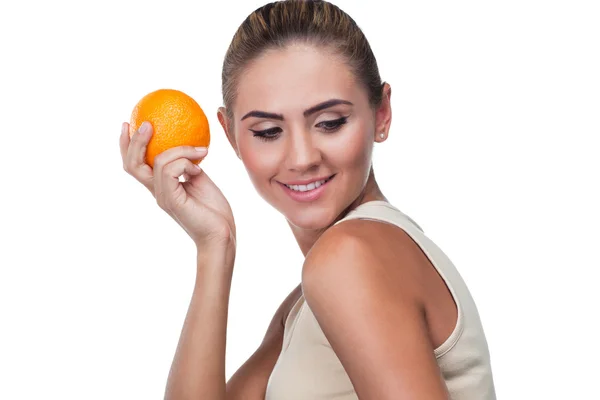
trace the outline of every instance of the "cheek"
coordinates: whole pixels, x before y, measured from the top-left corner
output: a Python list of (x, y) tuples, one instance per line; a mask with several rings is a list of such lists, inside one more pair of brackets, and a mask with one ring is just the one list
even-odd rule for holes
[(371, 153), (373, 144), (371, 139), (371, 134), (367, 125), (360, 124), (352, 127), (352, 129), (347, 131), (345, 135), (340, 135), (339, 140), (332, 142), (332, 147), (329, 152), (329, 157), (333, 164), (339, 167), (346, 168), (352, 170), (359, 170), (368, 169), (371, 161)]
[(264, 182), (265, 178), (269, 178), (276, 175), (280, 163), (279, 156), (279, 152), (274, 149), (273, 143), (264, 143), (257, 139), (252, 137), (248, 138), (244, 138), (239, 142), (238, 147), (242, 161), (250, 177), (255, 185)]

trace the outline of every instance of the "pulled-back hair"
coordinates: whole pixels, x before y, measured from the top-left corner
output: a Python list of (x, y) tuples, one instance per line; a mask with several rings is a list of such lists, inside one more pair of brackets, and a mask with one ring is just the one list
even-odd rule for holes
[(370, 103), (374, 108), (381, 103), (383, 87), (375, 57), (365, 36), (354, 20), (338, 7), (326, 1), (314, 0), (286, 0), (269, 3), (259, 8), (249, 15), (237, 30), (227, 51), (224, 61), (222, 73), (222, 94), (228, 117), (232, 119), (233, 110), (239, 78), (245, 66), (269, 49), (282, 49), (292, 42), (303, 42), (330, 49), (344, 58), (356, 76), (359, 83), (363, 84), (368, 93)]

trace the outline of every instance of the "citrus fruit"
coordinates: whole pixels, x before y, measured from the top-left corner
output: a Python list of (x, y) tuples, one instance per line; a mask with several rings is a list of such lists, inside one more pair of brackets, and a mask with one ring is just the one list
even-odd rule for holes
[[(144, 121), (151, 122), (153, 129), (153, 134), (148, 144), (146, 152), (146, 163), (153, 168), (155, 156), (170, 148), (180, 146), (208, 147), (210, 143), (210, 133), (208, 121), (204, 112), (195, 100), (181, 91), (170, 89), (160, 89), (146, 95), (135, 105), (131, 117), (129, 134), (130, 138), (139, 128)], [(200, 160), (191, 160), (198, 165)]]

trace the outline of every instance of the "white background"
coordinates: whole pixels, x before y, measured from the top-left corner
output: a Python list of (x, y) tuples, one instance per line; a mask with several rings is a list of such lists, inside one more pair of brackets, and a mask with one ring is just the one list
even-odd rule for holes
[[(193, 96), (207, 113), (212, 131), (211, 151), (202, 166), (225, 193), (236, 215), (239, 243), (230, 305), (227, 360), (227, 377), (255, 350), (276, 307), (300, 279), (302, 256), (283, 218), (258, 196), (226, 140), (215, 115), (221, 103), (220, 76), (223, 57), (233, 33), (246, 16), (263, 3), (256, 1), (138, 1), (70, 2), (64, 1), (1, 2), (0, 11), (0, 202), (0, 399), (161, 399), (193, 285), (196, 252), (185, 232), (162, 211), (145, 189), (123, 171), (118, 146), (121, 122), (128, 120), (133, 106), (146, 93), (161, 88), (176, 88)], [(598, 322), (599, 214), (600, 54), (600, 13), (597, 1), (337, 1), (365, 31), (377, 57), (383, 79), (392, 84), (393, 123), (389, 140), (375, 148), (374, 163), (379, 183), (390, 201), (417, 221), (458, 267), (477, 302), (489, 344), (499, 399), (588, 399), (597, 392), (600, 326)]]

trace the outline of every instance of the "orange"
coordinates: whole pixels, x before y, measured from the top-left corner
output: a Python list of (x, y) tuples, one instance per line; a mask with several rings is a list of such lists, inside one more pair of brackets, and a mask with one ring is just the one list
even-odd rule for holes
[[(141, 99), (134, 108), (131, 116), (129, 136), (131, 137), (139, 128), (144, 121), (151, 122), (153, 129), (153, 134), (148, 144), (146, 152), (146, 163), (153, 167), (155, 157), (162, 152), (173, 147), (181, 146), (208, 147), (210, 143), (210, 133), (208, 121), (202, 109), (194, 99), (181, 91), (170, 89), (161, 89), (148, 94)], [(200, 160), (191, 160), (198, 165)]]

